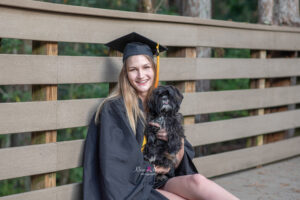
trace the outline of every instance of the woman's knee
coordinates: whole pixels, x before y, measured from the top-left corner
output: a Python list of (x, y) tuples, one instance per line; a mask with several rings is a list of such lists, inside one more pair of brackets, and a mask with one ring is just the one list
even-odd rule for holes
[(198, 187), (202, 185), (205, 185), (209, 180), (204, 176), (200, 174), (194, 174), (190, 176), (190, 183)]

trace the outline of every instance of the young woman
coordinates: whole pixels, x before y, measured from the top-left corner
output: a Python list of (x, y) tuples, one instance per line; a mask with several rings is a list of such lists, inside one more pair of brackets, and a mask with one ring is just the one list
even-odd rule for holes
[[(153, 89), (156, 78), (156, 66), (153, 60), (153, 55), (157, 49), (161, 51), (166, 49), (165, 48), (146, 38), (136, 33), (132, 33), (107, 44), (110, 47), (123, 52), (123, 67), (120, 74), (116, 91), (103, 102), (99, 107), (90, 124), (84, 150), (84, 164), (83, 195), (85, 200), (132, 199), (142, 200), (143, 199), (165, 199), (180, 200), (187, 199), (191, 200), (198, 199), (238, 199), (221, 187), (198, 173), (192, 161), (194, 155), (192, 146), (185, 140), (181, 150), (176, 156), (178, 161), (175, 172), (175, 177), (171, 177), (168, 181), (158, 188), (154, 188), (154, 179), (156, 173), (168, 173), (170, 169), (152, 165), (148, 162), (144, 160), (141, 150), (144, 140), (144, 131), (145, 115), (144, 110), (149, 95)], [(160, 130), (157, 134), (158, 139), (167, 140), (168, 136), (166, 130)], [(151, 124), (157, 127), (158, 124)]]

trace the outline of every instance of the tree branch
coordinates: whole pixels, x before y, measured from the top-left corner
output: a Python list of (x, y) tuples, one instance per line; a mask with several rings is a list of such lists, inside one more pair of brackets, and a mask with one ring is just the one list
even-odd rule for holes
[(154, 13), (158, 12), (157, 11), (165, 0), (160, 0), (160, 1), (154, 10)]

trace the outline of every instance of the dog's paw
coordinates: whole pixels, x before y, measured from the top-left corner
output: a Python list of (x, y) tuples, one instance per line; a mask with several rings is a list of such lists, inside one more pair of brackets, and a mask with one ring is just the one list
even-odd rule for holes
[(152, 156), (148, 159), (150, 163), (154, 163), (156, 159), (156, 158), (155, 154), (154, 156)]

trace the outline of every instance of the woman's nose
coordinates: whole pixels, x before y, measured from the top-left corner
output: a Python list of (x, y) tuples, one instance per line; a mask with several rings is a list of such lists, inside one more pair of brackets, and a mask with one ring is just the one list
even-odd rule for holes
[(143, 70), (139, 69), (141, 70), (138, 70), (138, 78), (142, 78), (144, 74)]

